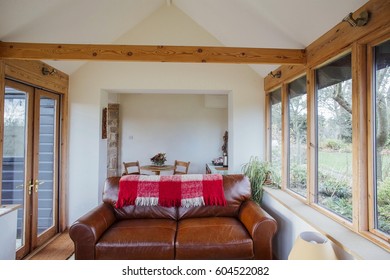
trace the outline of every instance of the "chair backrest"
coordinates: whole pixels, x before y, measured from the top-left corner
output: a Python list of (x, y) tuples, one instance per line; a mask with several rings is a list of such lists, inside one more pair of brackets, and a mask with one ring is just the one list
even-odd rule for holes
[(140, 174), (140, 168), (139, 161), (134, 161), (136, 162), (123, 162), (124, 169), (124, 173), (122, 175), (139, 174)]
[(187, 162), (175, 160), (174, 169), (173, 175), (174, 174), (187, 174), (189, 168), (190, 162)]

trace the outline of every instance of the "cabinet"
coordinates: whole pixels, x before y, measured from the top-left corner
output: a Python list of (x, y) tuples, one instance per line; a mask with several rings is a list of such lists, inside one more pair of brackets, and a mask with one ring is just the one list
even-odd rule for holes
[(206, 166), (206, 174), (228, 174), (228, 167), (218, 166), (216, 166), (212, 164), (207, 163)]

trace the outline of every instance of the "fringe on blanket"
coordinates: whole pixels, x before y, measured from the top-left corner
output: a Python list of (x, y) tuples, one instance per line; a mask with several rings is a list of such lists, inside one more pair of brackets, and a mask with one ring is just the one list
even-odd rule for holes
[(157, 206), (159, 202), (159, 199), (154, 197), (137, 197), (135, 200), (135, 205), (142, 206)]
[(186, 208), (200, 206), (204, 206), (205, 204), (205, 203), (202, 197), (195, 197), (197, 198), (186, 199), (182, 199), (181, 202), (181, 206)]

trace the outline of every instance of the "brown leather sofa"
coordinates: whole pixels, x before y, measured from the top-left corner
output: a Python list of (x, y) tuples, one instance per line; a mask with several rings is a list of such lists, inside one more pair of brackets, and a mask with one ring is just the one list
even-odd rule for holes
[(118, 197), (118, 186), (120, 177), (113, 177), (106, 180), (103, 196), (103, 203), (80, 218), (70, 227), (69, 234), (75, 245), (75, 260), (86, 259), (90, 260), (95, 259), (105, 260), (112, 259), (211, 259), (272, 259), (272, 241), (277, 229), (277, 222), (270, 216), (257, 204), (250, 199), (250, 184), (248, 178), (242, 175), (223, 175), (224, 190), (227, 206), (206, 206), (186, 208), (182, 207), (138, 206), (127, 206), (120, 209), (113, 207)]

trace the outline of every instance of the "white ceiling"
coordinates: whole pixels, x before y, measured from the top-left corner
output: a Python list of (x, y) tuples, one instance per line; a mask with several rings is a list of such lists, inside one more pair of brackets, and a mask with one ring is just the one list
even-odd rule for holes
[[(217, 39), (222, 45), (230, 47), (288, 48), (304, 48), (316, 39), (341, 21), (348, 13), (356, 10), (368, 0), (216, 0), (0, 0), (0, 41), (55, 43), (108, 44), (112, 43), (164, 5), (173, 5), (183, 12)], [(71, 75), (83, 62), (63, 62), (49, 62), (54, 66)], [(250, 65), (263, 77), (278, 65)]]

